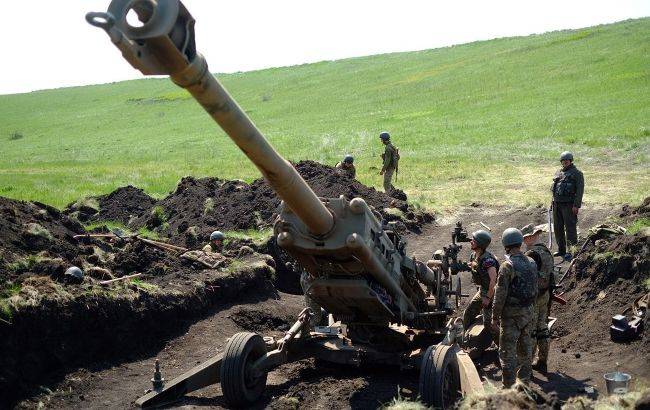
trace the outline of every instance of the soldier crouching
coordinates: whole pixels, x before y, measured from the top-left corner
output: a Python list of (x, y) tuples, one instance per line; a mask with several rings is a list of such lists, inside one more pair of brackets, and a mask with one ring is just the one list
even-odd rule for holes
[(463, 324), (468, 330), (479, 314), (483, 315), (483, 323), (490, 331), (493, 341), (498, 344), (498, 340), (499, 336), (496, 328), (491, 326), (492, 311), (492, 302), (494, 294), (499, 264), (495, 256), (487, 250), (491, 242), (491, 236), (487, 231), (481, 230), (472, 233), (470, 244), (472, 251), (470, 259), (470, 265), (472, 272), (472, 279), (473, 283), (479, 286), (479, 289), (466, 308), (463, 314)]

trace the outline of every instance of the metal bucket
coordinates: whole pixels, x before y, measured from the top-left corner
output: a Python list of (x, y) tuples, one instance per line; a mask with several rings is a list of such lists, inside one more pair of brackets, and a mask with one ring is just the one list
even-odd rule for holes
[(627, 393), (628, 389), (629, 382), (631, 378), (629, 374), (618, 371), (616, 372), (605, 373), (604, 376), (606, 383), (607, 392), (609, 395), (616, 394), (623, 394)]

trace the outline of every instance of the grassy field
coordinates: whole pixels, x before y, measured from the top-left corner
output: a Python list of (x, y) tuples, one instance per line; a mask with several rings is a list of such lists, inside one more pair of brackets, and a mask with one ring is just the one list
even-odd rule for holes
[[(333, 165), (347, 153), (354, 155), (359, 181), (381, 189), (379, 131), (388, 130), (401, 153), (400, 171), (396, 186), (405, 190), (413, 203), (433, 211), (474, 202), (499, 205), (529, 205), (548, 201), (551, 176), (559, 164), (559, 152), (571, 149), (586, 178), (585, 204), (638, 203), (650, 193), (650, 17), (584, 29), (486, 41), (433, 50), (383, 55), (217, 76), (280, 153), (291, 161), (310, 159)], [(85, 196), (103, 194), (130, 183), (157, 197), (165, 196), (183, 175), (209, 176), (250, 181), (259, 177), (257, 170), (184, 90), (178, 88), (166, 79), (146, 79), (118, 83), (0, 96), (0, 196), (41, 201), (60, 207)]]

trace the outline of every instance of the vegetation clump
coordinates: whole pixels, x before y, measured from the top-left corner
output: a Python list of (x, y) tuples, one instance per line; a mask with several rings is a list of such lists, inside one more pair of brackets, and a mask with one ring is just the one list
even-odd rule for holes
[(14, 132), (10, 134), (9, 139), (10, 140), (15, 140), (22, 139), (24, 136), (22, 132), (18, 131), (14, 131)]

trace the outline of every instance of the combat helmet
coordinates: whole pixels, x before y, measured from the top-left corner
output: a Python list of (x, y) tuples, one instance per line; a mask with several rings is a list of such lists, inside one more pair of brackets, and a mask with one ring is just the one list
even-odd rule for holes
[(573, 155), (571, 152), (567, 151), (563, 152), (562, 152), (560, 157), (560, 161), (567, 160), (573, 161), (574, 159)]
[(343, 161), (344, 163), (353, 164), (354, 160), (353, 156), (349, 155), (346, 155)]
[(222, 240), (222, 242), (225, 238), (225, 235), (220, 231), (215, 231), (211, 233), (210, 237), (210, 241), (217, 240)]
[(64, 276), (65, 281), (69, 283), (74, 283), (78, 284), (83, 282), (84, 278), (84, 275), (82, 271), (79, 267), (75, 266), (71, 266), (65, 271)]
[(522, 232), (515, 228), (508, 228), (503, 232), (502, 237), (502, 243), (505, 248), (516, 245), (521, 245), (523, 242), (523, 237)]
[(381, 138), (383, 142), (384, 141), (390, 140), (390, 134), (386, 131), (382, 131), (379, 136), (380, 140)]
[(484, 250), (488, 247), (491, 242), (491, 236), (487, 231), (483, 230), (479, 230), (472, 233), (472, 239), (474, 239), (478, 246)]

